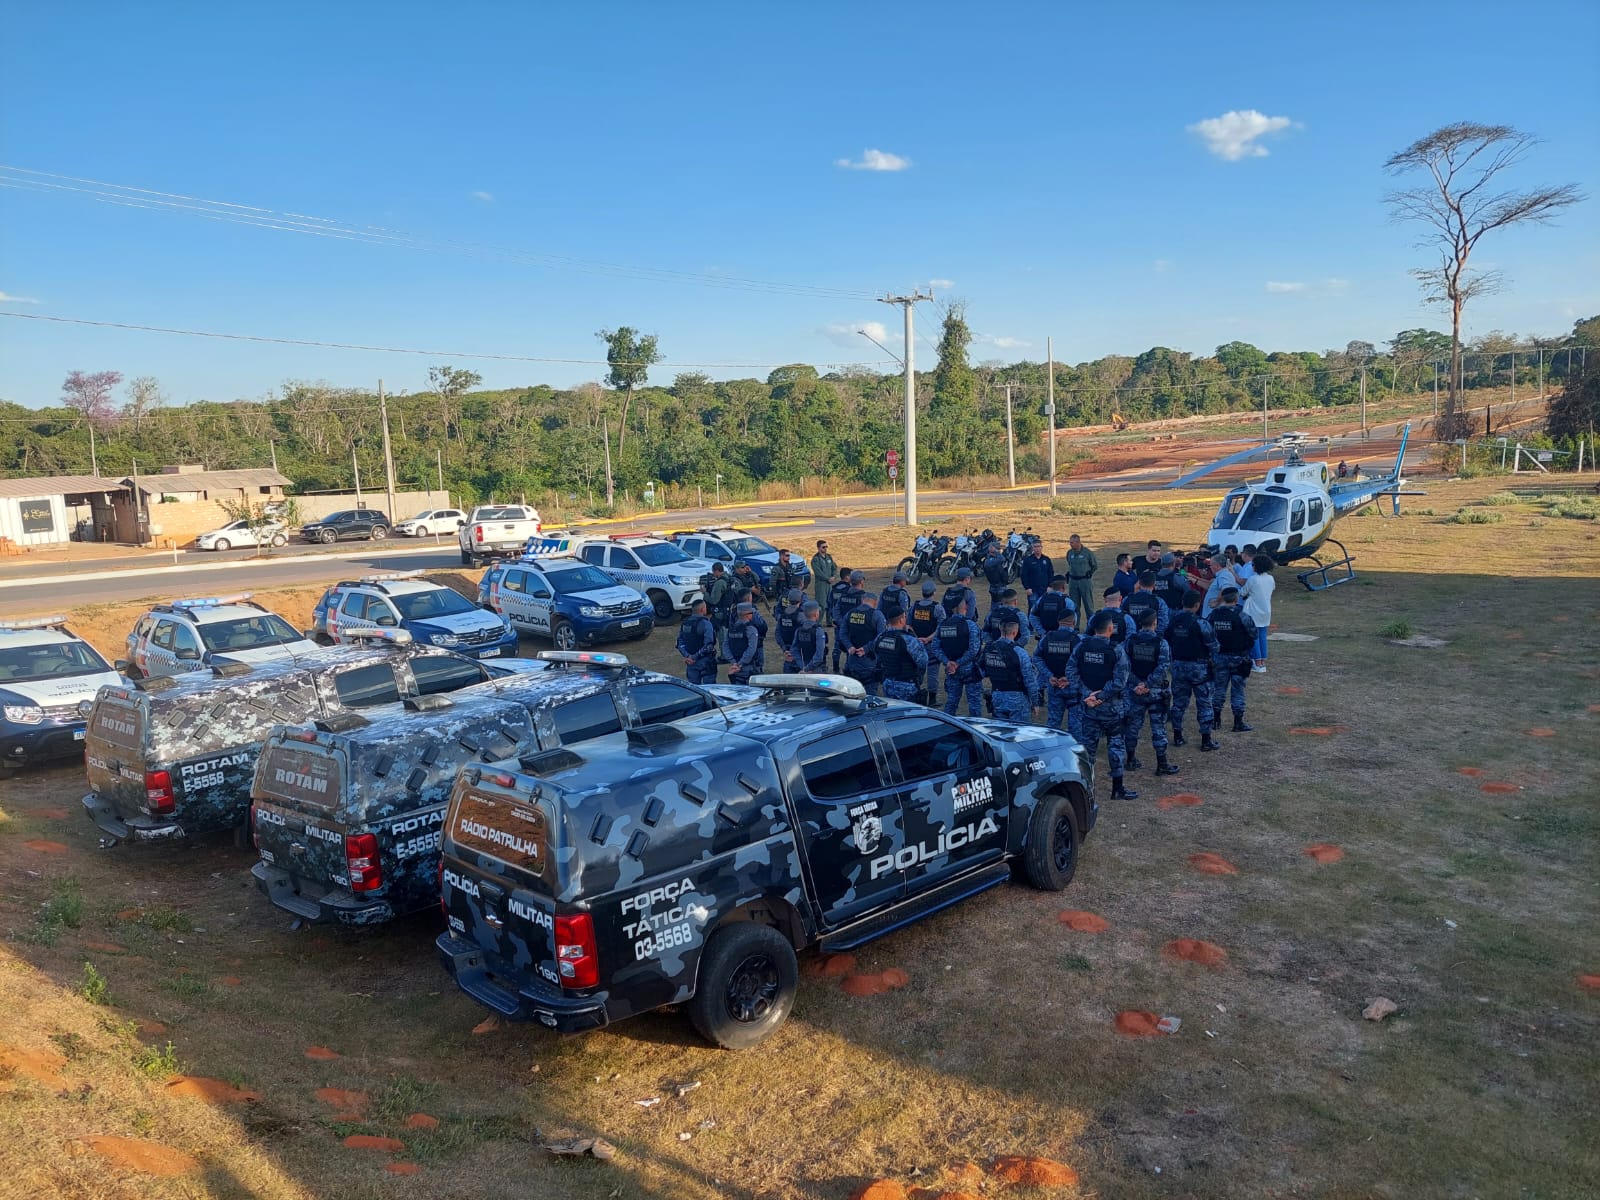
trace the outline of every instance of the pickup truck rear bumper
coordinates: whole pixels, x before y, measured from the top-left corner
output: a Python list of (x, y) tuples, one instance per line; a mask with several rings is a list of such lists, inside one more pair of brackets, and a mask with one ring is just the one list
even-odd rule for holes
[(525, 985), (496, 977), (490, 971), (479, 946), (446, 931), (437, 938), (436, 945), (443, 966), (467, 994), (496, 1013), (513, 1020), (533, 1021), (559, 1032), (577, 1032), (605, 1027), (609, 1020), (604, 1005), (605, 995), (571, 996), (547, 985), (531, 982)]

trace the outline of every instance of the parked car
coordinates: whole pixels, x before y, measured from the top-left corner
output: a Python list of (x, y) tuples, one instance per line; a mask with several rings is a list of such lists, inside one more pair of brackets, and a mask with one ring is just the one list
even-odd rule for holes
[(381, 540), (388, 536), (390, 525), (388, 515), (378, 510), (362, 508), (334, 512), (325, 517), (304, 524), (298, 534), (304, 541), (329, 544), (342, 540), (362, 539)]
[(703, 689), (674, 677), (638, 670), (617, 654), (547, 651), (540, 655), (553, 669), (490, 686), (408, 701), (404, 710), (331, 726), (278, 728), (271, 734), (257, 764), (253, 787), (252, 828), (261, 859), (251, 873), (273, 904), (302, 920), (361, 926), (438, 904), (439, 845), (445, 806), (460, 767), (575, 744), (625, 728), (671, 720), (757, 697), (757, 690), (722, 684)]
[(328, 643), (345, 642), (362, 631), (377, 628), (401, 628), (411, 633), (417, 642), (450, 648), (475, 657), (487, 658), (516, 653), (519, 640), (509, 621), (470, 602), (450, 587), (426, 581), (421, 570), (370, 575), (351, 581), (342, 581), (327, 589), (313, 610), (313, 636)]
[(396, 524), (392, 529), (395, 534), (408, 537), (455, 534), (467, 518), (462, 510), (450, 508), (426, 510)]
[(700, 578), (712, 570), (709, 562), (692, 558), (673, 542), (653, 534), (617, 534), (608, 536), (573, 536), (567, 550), (650, 599), (657, 620), (668, 620), (676, 613), (687, 613), (693, 601), (701, 596)]
[(601, 642), (645, 638), (655, 626), (652, 606), (636, 590), (622, 585), (594, 566), (563, 554), (544, 556), (537, 550), (516, 561), (495, 563), (485, 571), (479, 582), (479, 604), (506, 617), (515, 629), (549, 638), (557, 649), (566, 650)]
[(540, 534), (543, 526), (537, 509), (526, 505), (484, 505), (476, 508), (458, 530), (458, 544), (463, 565), (471, 565), (480, 560), (500, 556), (513, 556), (519, 553), (530, 538)]
[(520, 659), (480, 663), (449, 651), (415, 644), (404, 630), (371, 631), (356, 645), (317, 649), (296, 659), (256, 664), (220, 664), (205, 672), (103, 687), (89, 710), (85, 752), (90, 792), (82, 798), (85, 809), (102, 832), (115, 841), (165, 840), (243, 827), (248, 809), (251, 779), (263, 741), (275, 725), (347, 718), (352, 713), (398, 708), (404, 698), (459, 691), (512, 672), (542, 669), (543, 665)]
[[(759, 537), (731, 526), (715, 526), (673, 533), (671, 540), (690, 556), (712, 562), (722, 561), (729, 572), (740, 561), (750, 565), (758, 581), (764, 588), (770, 586), (772, 570), (778, 562), (778, 549)], [(802, 581), (799, 586), (809, 590), (810, 572), (803, 554), (791, 554), (791, 563)]]
[(1058, 891), (1072, 881), (1082, 840), (1096, 822), (1091, 769), (1071, 735), (1039, 727), (950, 717), (909, 702), (868, 699), (858, 681), (832, 675), (777, 675), (753, 678), (770, 699), (667, 725), (650, 725), (522, 759), (464, 767), (455, 784), (442, 830), (441, 901), (449, 926), (436, 943), (443, 963), (466, 993), (503, 1017), (534, 1020), (562, 1032), (597, 1028), (639, 1013), (681, 1003), (701, 1035), (724, 1048), (750, 1047), (770, 1035), (789, 1013), (797, 991), (797, 950), (848, 950), (1009, 880), (1015, 863), (1033, 886)]
[(64, 615), (0, 621), (0, 779), (7, 778), (28, 764), (74, 757), (82, 752), (86, 719), (80, 706), (92, 700), (101, 686), (122, 683), (122, 678), (92, 646), (69, 630)]
[(175, 675), (204, 670), (217, 662), (256, 663), (301, 655), (317, 648), (285, 619), (251, 600), (249, 592), (226, 596), (178, 599), (156, 604), (136, 621), (126, 640), (127, 660), (119, 664), (131, 679)]
[(287, 528), (280, 522), (273, 521), (253, 528), (250, 521), (241, 519), (230, 522), (216, 530), (200, 534), (196, 539), (196, 549), (210, 551), (225, 551), (235, 547), (246, 547), (268, 545), (276, 547), (286, 545), (288, 541)]

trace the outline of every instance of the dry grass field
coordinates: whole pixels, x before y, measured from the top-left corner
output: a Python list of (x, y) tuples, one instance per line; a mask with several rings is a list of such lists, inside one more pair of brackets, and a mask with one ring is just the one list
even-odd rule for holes
[[(296, 931), (252, 887), (248, 855), (225, 843), (103, 851), (79, 810), (82, 770), (63, 767), (0, 783), (0, 1197), (760, 1197), (841, 1200), (880, 1178), (925, 1195), (1160, 1197), (1585, 1197), (1600, 1179), (1600, 604), (1600, 522), (1557, 515), (1544, 502), (1493, 503), (1504, 481), (1435, 484), (1405, 517), (1352, 516), (1337, 530), (1358, 559), (1359, 581), (1313, 597), (1280, 572), (1275, 624), (1312, 641), (1273, 642), (1269, 674), (1250, 679), (1252, 734), (1222, 734), (1220, 754), (1174, 751), (1181, 776), (1132, 776), (1141, 798), (1104, 806), (1072, 887), (1060, 896), (1010, 886), (865, 948), (860, 970), (904, 969), (907, 986), (856, 997), (811, 964), (793, 1018), (768, 1045), (742, 1055), (710, 1050), (670, 1012), (571, 1039), (485, 1020), (433, 961), (434, 914), (361, 936), (320, 929)], [(1187, 545), (1204, 527), (1203, 508), (1120, 508), (1074, 496), (1070, 512), (1019, 512), (1055, 549), (1078, 530), (1103, 558), (1152, 537)], [(881, 582), (910, 539), (904, 529), (829, 535), (837, 558)], [(618, 1148), (613, 1161), (553, 1159), (540, 1142), (569, 1134), (604, 1137)], [(80, 613), (80, 627), (113, 652), (138, 607)], [(1045, 1188), (1012, 1187), (1017, 1154), (1069, 1165)], [(670, 627), (629, 652), (644, 665), (673, 669)], [(1131, 1012), (1182, 1018), (1175, 1035), (1130, 1036)], [(258, 597), (303, 622), (314, 591)], [(1380, 1023), (1361, 1016), (1377, 996), (1398, 1008)], [(1190, 860), (1204, 853), (1233, 869), (1208, 874)]]

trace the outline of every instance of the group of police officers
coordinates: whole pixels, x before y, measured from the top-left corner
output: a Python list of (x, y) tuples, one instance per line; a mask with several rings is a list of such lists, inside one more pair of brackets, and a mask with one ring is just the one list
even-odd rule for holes
[(972, 569), (963, 567), (941, 598), (933, 581), (923, 581), (914, 600), (900, 572), (880, 594), (866, 590), (863, 571), (837, 569), (822, 540), (812, 564), (817, 596), (805, 597), (792, 578), (774, 573), (771, 627), (756, 608), (758, 593), (724, 582), (719, 568), (681, 627), (676, 645), (691, 683), (716, 682), (719, 664), (730, 665), (730, 682), (741, 683), (766, 670), (764, 649), (770, 631), (785, 673), (832, 671), (858, 680), (870, 694), (937, 705), (943, 683), (943, 711), (955, 715), (964, 696), (969, 714), (1028, 724), (1042, 706), (1048, 728), (1068, 730), (1094, 757), (1105, 740), (1114, 798), (1137, 798), (1124, 782), (1125, 770), (1141, 768), (1136, 748), (1148, 720), (1157, 774), (1175, 774), (1167, 748), (1187, 745), (1182, 726), (1191, 701), (1196, 709), (1201, 751), (1214, 751), (1224, 701), (1231, 707), (1234, 732), (1249, 732), (1244, 706), (1257, 630), (1233, 587), (1220, 588), (1215, 605), (1202, 615), (1203, 594), (1181, 575), (1151, 571), (1136, 571), (1131, 592), (1116, 584), (1103, 590), (1102, 607), (1083, 620), (1097, 561), (1074, 534), (1065, 574), (1057, 574), (1037, 543), (1023, 560), (1024, 610), (1003, 566), (992, 557), (983, 566), (991, 603), (980, 627)]

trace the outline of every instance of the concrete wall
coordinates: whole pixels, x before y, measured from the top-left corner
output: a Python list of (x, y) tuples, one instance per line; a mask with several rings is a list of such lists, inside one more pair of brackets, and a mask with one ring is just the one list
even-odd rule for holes
[[(291, 497), (296, 503), (303, 521), (323, 517), (335, 511), (364, 507), (385, 511), (388, 501), (387, 493), (380, 489), (376, 491), (363, 488), (359, 504), (354, 492)], [(427, 509), (453, 507), (446, 492), (412, 490), (395, 492), (394, 511), (387, 512), (392, 522), (398, 522)]]

